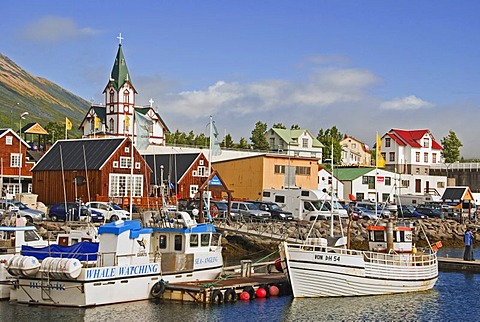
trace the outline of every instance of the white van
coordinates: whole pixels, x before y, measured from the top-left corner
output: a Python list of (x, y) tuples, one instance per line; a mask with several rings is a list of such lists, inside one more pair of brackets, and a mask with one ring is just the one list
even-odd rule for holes
[(280, 205), (285, 210), (292, 212), (295, 219), (300, 220), (314, 220), (315, 218), (324, 219), (330, 219), (332, 214), (344, 218), (348, 217), (348, 213), (337, 200), (331, 201), (331, 196), (324, 192), (319, 190), (299, 189), (264, 189), (261, 200), (274, 202)]

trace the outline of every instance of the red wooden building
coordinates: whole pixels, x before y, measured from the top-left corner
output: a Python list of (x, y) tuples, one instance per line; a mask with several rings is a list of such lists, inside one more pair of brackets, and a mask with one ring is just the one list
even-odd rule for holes
[[(131, 195), (138, 198), (147, 196), (149, 192), (149, 182), (152, 171), (148, 165), (132, 144), (130, 138), (113, 138), (66, 140), (61, 140), (56, 142), (32, 169), (33, 181), (33, 192), (38, 194), (38, 199), (48, 205), (65, 201), (73, 201), (79, 198), (84, 202), (96, 200), (120, 200)], [(132, 171), (132, 147), (133, 149), (133, 174)]]

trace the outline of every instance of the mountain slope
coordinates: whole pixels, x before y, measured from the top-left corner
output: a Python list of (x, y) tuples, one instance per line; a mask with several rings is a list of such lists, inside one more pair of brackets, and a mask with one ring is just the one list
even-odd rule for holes
[(85, 115), (90, 103), (55, 84), (43, 78), (33, 76), (21, 68), (6, 56), (0, 54), (0, 111), (0, 128), (10, 127), (18, 132), (20, 114), (26, 111), (30, 112), (28, 118), (22, 122), (23, 125), (32, 122), (36, 122), (45, 127), (48, 122), (53, 121), (61, 124), (65, 122), (65, 117), (68, 117), (72, 122), (77, 133), (75, 134), (81, 134), (76, 129)]

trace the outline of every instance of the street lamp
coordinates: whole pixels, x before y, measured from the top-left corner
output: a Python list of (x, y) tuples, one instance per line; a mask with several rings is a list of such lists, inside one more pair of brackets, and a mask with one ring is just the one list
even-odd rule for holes
[(19, 189), (19, 194), (23, 193), (22, 192), (21, 176), (22, 162), (22, 151), (21, 147), (22, 135), (22, 119), (25, 119), (29, 114), (28, 112), (24, 112), (20, 115), (20, 119), (19, 140), (19, 175), (18, 179)]

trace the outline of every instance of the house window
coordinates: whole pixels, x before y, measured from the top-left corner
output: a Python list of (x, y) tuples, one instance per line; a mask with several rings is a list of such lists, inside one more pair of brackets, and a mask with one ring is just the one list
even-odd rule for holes
[(120, 168), (130, 168), (131, 166), (131, 158), (129, 157), (120, 157)]
[(437, 188), (445, 188), (445, 183), (443, 182), (437, 182)]
[(389, 152), (389, 161), (394, 162), (395, 160), (395, 152)]
[(430, 139), (428, 138), (424, 138), (423, 145), (424, 148), (429, 148), (430, 146)]
[(129, 153), (130, 151), (129, 147), (127, 145), (124, 150), (125, 153)]
[(273, 137), (271, 137), (269, 141), (270, 141), (270, 148), (273, 149), (275, 148), (275, 138)]
[(391, 184), (391, 177), (385, 177), (385, 184), (386, 186), (390, 186)]
[(285, 172), (285, 165), (275, 165), (274, 168), (274, 173), (277, 174), (284, 174)]
[(420, 162), (420, 152), (416, 152), (415, 154), (416, 158), (416, 162)]
[(303, 138), (302, 141), (302, 147), (304, 148), (308, 148), (308, 138)]
[(135, 162), (135, 169), (140, 169), (141, 167), (141, 166), (140, 162)]
[(416, 168), (415, 173), (418, 174), (420, 173), (420, 168)]
[(385, 147), (390, 147), (391, 145), (391, 139), (389, 138), (385, 138)]
[(364, 200), (364, 193), (356, 193), (356, 200)]
[(351, 145), (352, 149), (356, 149), (356, 143), (352, 143)]
[(118, 161), (113, 161), (113, 168), (118, 168)]
[(382, 193), (382, 202), (387, 202), (389, 200), (390, 194), (388, 193)]
[(199, 165), (202, 166), (204, 165), (204, 160), (199, 160)]
[(438, 154), (434, 153), (432, 155), (432, 163), (437, 163), (437, 155)]
[(109, 197), (125, 197), (130, 195), (130, 190), (132, 190), (132, 196), (137, 197), (143, 196), (143, 175), (120, 174), (115, 174), (111, 173), (109, 176)]
[(198, 185), (190, 185), (190, 198), (194, 198), (196, 193), (198, 192)]
[(197, 169), (197, 176), (203, 177), (207, 176), (207, 168), (203, 166), (199, 166)]
[(428, 153), (424, 153), (424, 162), (427, 163), (428, 163)]
[(109, 127), (108, 131), (112, 133), (116, 132), (115, 131), (114, 126), (114, 120), (112, 117), (109, 122)]
[(311, 171), (310, 173), (310, 167), (307, 167), (297, 166), (295, 172), (296, 174), (301, 175), (310, 175)]
[(381, 157), (382, 155), (383, 160), (386, 160), (386, 153), (385, 152), (381, 152)]
[(16, 153), (11, 153), (10, 158), (10, 167), (15, 168), (20, 168), (22, 165), (22, 154)]
[(408, 188), (409, 186), (409, 180), (402, 180), (401, 183), (401, 187), (404, 188)]
[(13, 140), (12, 136), (7, 136), (6, 139), (6, 145), (11, 145), (13, 144)]

